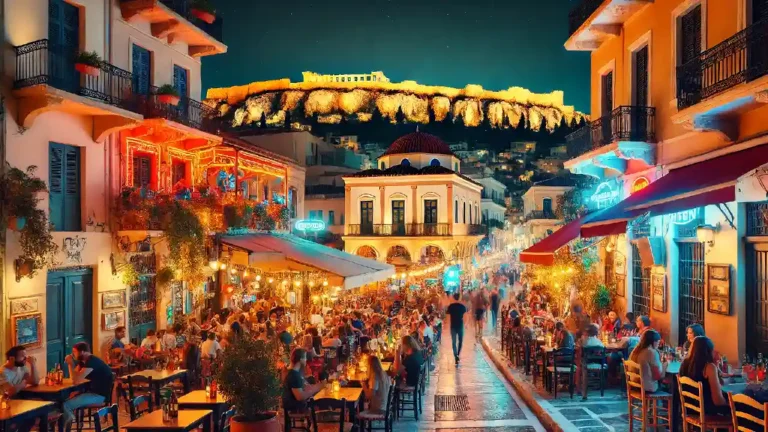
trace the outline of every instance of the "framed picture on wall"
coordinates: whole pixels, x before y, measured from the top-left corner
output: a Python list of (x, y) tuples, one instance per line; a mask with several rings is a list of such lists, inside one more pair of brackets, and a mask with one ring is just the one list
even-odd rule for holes
[(19, 345), (32, 348), (36, 348), (42, 345), (42, 313), (34, 313), (32, 314), (12, 316), (12, 328), (13, 346)]
[(125, 326), (125, 316), (126, 318), (125, 310), (115, 310), (115, 311), (102, 312), (102, 330), (113, 330), (120, 326)]
[(625, 297), (626, 285), (626, 276), (623, 274), (614, 274), (615, 289), (616, 295), (621, 297)]
[(665, 313), (667, 306), (665, 278), (665, 274), (653, 273), (651, 275), (651, 301), (653, 310)]
[(617, 275), (626, 275), (626, 259), (620, 256), (615, 256), (614, 261), (614, 273)]
[(725, 315), (730, 315), (731, 309), (730, 295), (731, 291), (730, 286), (730, 264), (707, 264), (707, 291), (708, 295), (707, 302), (707, 307), (709, 312)]
[(102, 295), (102, 309), (107, 309), (124, 308), (126, 305), (126, 290), (119, 290), (117, 291), (104, 292)]

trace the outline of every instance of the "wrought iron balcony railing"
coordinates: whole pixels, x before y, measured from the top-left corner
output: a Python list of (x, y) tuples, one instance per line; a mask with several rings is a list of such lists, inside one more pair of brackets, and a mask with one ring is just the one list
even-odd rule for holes
[(16, 61), (14, 84), (15, 90), (43, 84), (74, 94), (82, 96), (137, 113), (141, 113), (140, 102), (132, 90), (133, 78), (131, 73), (106, 62), (101, 62), (98, 71), (98, 75), (93, 76), (88, 74), (81, 73), (75, 69), (75, 61), (78, 51), (76, 47), (53, 45), (46, 38), (27, 44), (15, 47)]
[(568, 18), (569, 20), (569, 36), (574, 34), (589, 17), (597, 10), (604, 0), (581, 0), (575, 7), (570, 10)]
[(701, 101), (742, 83), (752, 81), (765, 75), (768, 71), (768, 45), (766, 41), (768, 37), (768, 18), (753, 24), (717, 45), (703, 52), (697, 57), (677, 68), (677, 97), (678, 109), (683, 109), (695, 105)]
[(217, 16), (214, 22), (210, 24), (201, 20), (192, 14), (192, 0), (159, 0), (166, 6), (217, 40), (223, 43), (223, 21), (221, 17)]
[(353, 236), (445, 236), (450, 235), (449, 223), (438, 223), (436, 224), (350, 224), (348, 227), (348, 235)]
[(163, 118), (169, 120), (194, 128), (207, 132), (215, 134), (218, 130), (218, 123), (215, 109), (208, 106), (196, 100), (185, 97), (181, 97), (176, 106), (166, 103), (160, 101), (157, 94), (157, 88), (153, 86), (149, 90), (150, 95), (145, 95), (146, 103), (146, 108), (144, 114), (146, 118)]
[(534, 219), (558, 219), (553, 211), (535, 210), (530, 212), (525, 215), (524, 220), (526, 221)]
[(616, 108), (609, 114), (595, 120), (589, 124), (566, 136), (567, 149), (569, 158), (577, 157), (587, 152), (618, 141), (635, 141), (652, 143), (656, 142), (655, 127), (655, 108), (642, 106), (621, 106)]

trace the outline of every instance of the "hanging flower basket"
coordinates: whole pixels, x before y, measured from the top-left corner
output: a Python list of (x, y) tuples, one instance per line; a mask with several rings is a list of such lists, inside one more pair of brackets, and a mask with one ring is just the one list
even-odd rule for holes
[(215, 21), (216, 17), (213, 13), (200, 9), (193, 8), (191, 11), (192, 15), (193, 15), (197, 18), (209, 24), (211, 24)]
[(158, 95), (158, 100), (162, 103), (169, 104), (175, 106), (177, 106), (180, 100), (180, 97), (178, 96), (168, 94), (164, 94), (162, 95)]
[(22, 217), (10, 217), (9, 216), (7, 225), (9, 229), (18, 232), (22, 230), (23, 230), (26, 225), (26, 218)]
[(92, 76), (98, 76), (100, 72), (100, 67), (102, 63), (102, 58), (94, 51), (89, 52), (82, 52), (77, 55), (75, 59), (75, 69), (80, 73)]
[(99, 75), (100, 71), (99, 67), (89, 65), (84, 63), (76, 63), (75, 65), (75, 69), (80, 73), (95, 77)]

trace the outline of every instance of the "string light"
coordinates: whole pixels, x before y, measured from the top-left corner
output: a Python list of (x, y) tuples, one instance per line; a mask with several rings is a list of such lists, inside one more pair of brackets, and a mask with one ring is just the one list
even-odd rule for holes
[(218, 270), (219, 266), (219, 263), (216, 261), (211, 261), (210, 260), (209, 265), (214, 271)]
[(248, 274), (247, 270), (244, 270), (243, 272), (243, 276), (244, 278), (248, 276)]
[(308, 287), (314, 287), (314, 282), (312, 281), (310, 281), (308, 285), (310, 286)]
[(232, 275), (233, 273), (233, 275), (237, 273), (237, 270), (235, 268), (231, 268), (230, 271)]
[(255, 279), (257, 282), (261, 280), (261, 275), (257, 275)]
[(273, 278), (269, 278), (268, 281), (268, 283), (272, 284), (274, 281), (274, 279)]
[(294, 282), (294, 284), (297, 288), (298, 287), (301, 285), (301, 282), (297, 280), (297, 281)]
[(220, 268), (221, 270), (225, 270), (227, 267), (226, 263), (221, 262), (223, 263), (220, 264)]
[(328, 281), (326, 280), (323, 281), (323, 286), (328, 286)]

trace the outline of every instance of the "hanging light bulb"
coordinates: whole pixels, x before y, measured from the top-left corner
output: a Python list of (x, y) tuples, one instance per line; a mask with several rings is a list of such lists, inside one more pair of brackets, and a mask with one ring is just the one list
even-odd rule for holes
[(218, 270), (219, 266), (219, 265), (218, 261), (213, 260), (209, 262), (209, 266), (215, 271)]
[(282, 282), (282, 286), (283, 284), (284, 286), (288, 284), (288, 281), (284, 279)]
[(297, 281), (294, 282), (294, 284), (297, 288), (298, 287), (301, 285), (301, 282), (297, 280)]
[(234, 274), (232, 275), (236, 274), (237, 271), (234, 267), (230, 269), (231, 274)]
[(269, 278), (268, 281), (268, 283), (272, 284), (274, 281), (274, 279), (273, 278)]
[(227, 267), (226, 263), (222, 262), (220, 265), (220, 269), (223, 270), (225, 270)]

